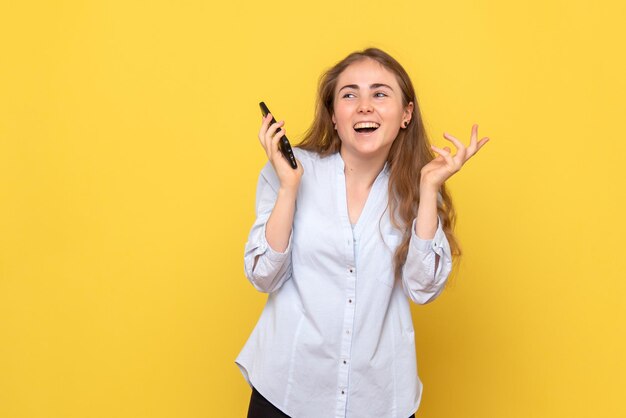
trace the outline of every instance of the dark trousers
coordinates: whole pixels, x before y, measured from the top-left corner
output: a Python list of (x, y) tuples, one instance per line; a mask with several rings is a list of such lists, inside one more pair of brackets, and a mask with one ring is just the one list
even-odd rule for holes
[[(285, 414), (277, 408), (266, 399), (254, 388), (253, 388), (251, 396), (249, 408), (247, 418), (289, 418), (289, 416)], [(408, 418), (415, 418), (415, 415), (413, 415)]]

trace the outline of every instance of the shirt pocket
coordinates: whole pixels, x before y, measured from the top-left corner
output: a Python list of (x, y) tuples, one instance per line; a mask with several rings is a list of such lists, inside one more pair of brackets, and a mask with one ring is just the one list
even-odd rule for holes
[(379, 282), (381, 282), (390, 287), (394, 286), (395, 279), (394, 274), (394, 267), (393, 260), (397, 247), (401, 244), (402, 240), (402, 236), (394, 234), (383, 234), (383, 248), (382, 250), (388, 254), (388, 261), (384, 263), (385, 265), (385, 269), (375, 276)]

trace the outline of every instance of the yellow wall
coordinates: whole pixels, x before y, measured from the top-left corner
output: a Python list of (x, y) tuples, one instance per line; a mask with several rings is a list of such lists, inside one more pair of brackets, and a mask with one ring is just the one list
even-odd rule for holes
[(351, 51), (371, 45), (384, 48), (404, 64), (414, 80), (429, 132), (435, 144), (445, 145), (444, 130), (468, 141), (472, 122), (492, 141), (449, 183), (459, 212), (458, 232), (465, 254), (457, 281), (434, 304), (413, 307), (420, 375), (426, 387), (419, 417), (624, 417), (626, 285), (624, 270), (625, 156), (625, 7), (622, 1), (407, 1), (296, 2), (118, 1), (1, 2), (0, 12), (0, 418), (243, 417), (251, 394), (233, 361), (256, 323), (267, 296), (256, 292), (243, 275), (243, 247), (254, 216), (254, 187), (265, 157), (257, 139), (262, 99), (283, 119), (294, 143), (311, 122), (316, 82), (322, 71)]

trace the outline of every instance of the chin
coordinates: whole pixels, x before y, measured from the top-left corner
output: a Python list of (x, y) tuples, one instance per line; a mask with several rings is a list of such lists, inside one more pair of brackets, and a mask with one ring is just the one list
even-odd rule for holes
[(384, 144), (382, 138), (374, 136), (366, 137), (356, 137), (349, 134), (348, 141), (341, 140), (343, 147), (347, 148), (346, 150), (357, 155), (367, 158), (372, 158), (383, 154), (387, 155), (393, 143), (388, 144)]
[(356, 147), (354, 147), (355, 151), (363, 154), (367, 154), (372, 156), (376, 154), (387, 153), (391, 147), (391, 143), (387, 146), (379, 143), (361, 143), (360, 145), (358, 142)]

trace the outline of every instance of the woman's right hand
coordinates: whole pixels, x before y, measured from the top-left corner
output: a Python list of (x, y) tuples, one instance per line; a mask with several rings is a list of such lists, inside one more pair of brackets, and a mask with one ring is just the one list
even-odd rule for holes
[(293, 169), (287, 160), (282, 154), (279, 149), (279, 142), (281, 137), (285, 135), (285, 129), (283, 128), (278, 132), (276, 131), (284, 125), (284, 121), (280, 121), (276, 123), (270, 124), (272, 118), (272, 114), (267, 114), (263, 119), (261, 128), (259, 132), (259, 139), (279, 179), (281, 188), (294, 192), (298, 189), (303, 172), (302, 164), (297, 159), (297, 169)]

